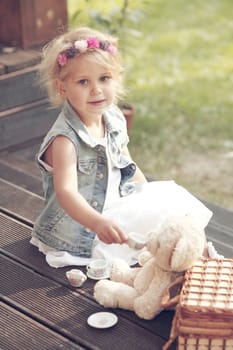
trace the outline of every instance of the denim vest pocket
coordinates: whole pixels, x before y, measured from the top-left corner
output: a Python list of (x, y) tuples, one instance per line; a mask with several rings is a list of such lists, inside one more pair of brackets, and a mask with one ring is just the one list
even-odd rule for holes
[(96, 171), (97, 167), (96, 159), (92, 158), (93, 159), (83, 158), (79, 158), (78, 161), (78, 169), (81, 173), (85, 174), (90, 175), (95, 171)]

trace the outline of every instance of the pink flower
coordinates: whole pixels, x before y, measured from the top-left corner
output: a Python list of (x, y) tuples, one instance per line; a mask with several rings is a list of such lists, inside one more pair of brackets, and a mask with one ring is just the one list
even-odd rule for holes
[(116, 55), (117, 51), (117, 48), (115, 46), (111, 45), (109, 45), (109, 47), (107, 49), (108, 52), (113, 55)]
[(66, 65), (67, 61), (67, 58), (65, 54), (63, 53), (62, 53), (58, 55), (57, 60), (59, 65), (62, 66)]
[(87, 39), (87, 41), (88, 47), (93, 48), (99, 48), (100, 44), (98, 40), (95, 38), (91, 38)]
[(78, 40), (74, 42), (74, 46), (78, 51), (82, 53), (86, 51), (88, 47), (88, 44), (86, 40)]

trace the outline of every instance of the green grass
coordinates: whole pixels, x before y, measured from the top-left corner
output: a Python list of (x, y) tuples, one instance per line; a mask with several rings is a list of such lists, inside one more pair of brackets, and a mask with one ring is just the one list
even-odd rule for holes
[[(133, 10), (144, 14), (136, 24), (128, 23), (127, 31), (130, 25), (133, 30), (138, 29), (137, 36), (126, 35), (119, 30), (119, 34), (123, 41), (124, 56), (126, 65), (126, 85), (128, 90), (127, 101), (135, 105), (137, 113), (131, 133), (130, 150), (134, 158), (148, 176), (158, 179), (174, 179), (194, 193), (208, 200), (233, 209), (233, 182), (232, 178), (233, 158), (226, 158), (225, 155), (233, 151), (233, 0), (211, 0), (207, 2), (200, 0), (154, 0), (142, 1), (136, 0), (131, 2)], [(92, 9), (98, 5), (98, 10), (104, 10), (106, 16), (114, 4), (121, 4), (122, 1), (110, 1), (101, 2), (69, 0), (70, 16), (77, 10), (77, 4), (82, 11), (76, 23), (90, 25), (89, 18), (86, 10), (87, 6)], [(226, 191), (226, 182), (232, 185)]]

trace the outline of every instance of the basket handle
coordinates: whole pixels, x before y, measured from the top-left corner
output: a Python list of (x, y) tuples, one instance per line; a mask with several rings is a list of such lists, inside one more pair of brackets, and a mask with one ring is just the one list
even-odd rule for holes
[(170, 283), (163, 293), (162, 297), (161, 304), (163, 308), (169, 308), (175, 305), (179, 302), (180, 294), (178, 294), (171, 298), (170, 293), (171, 288), (175, 286), (179, 286), (180, 284), (180, 288), (182, 286), (184, 279), (184, 275), (177, 277), (174, 281)]

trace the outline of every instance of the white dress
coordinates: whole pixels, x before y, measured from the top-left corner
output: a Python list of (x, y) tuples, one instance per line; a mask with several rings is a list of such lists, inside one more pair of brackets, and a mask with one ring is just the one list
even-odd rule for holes
[[(130, 232), (137, 232), (146, 235), (152, 230), (160, 226), (167, 218), (178, 215), (192, 215), (198, 225), (204, 229), (207, 225), (213, 213), (195, 197), (182, 187), (178, 185), (173, 181), (155, 181), (136, 185), (136, 191), (129, 195), (124, 197), (119, 197), (118, 189), (120, 181), (120, 171), (112, 166), (111, 162), (109, 162), (109, 177), (103, 215), (113, 220), (119, 225), (126, 234)], [(131, 265), (135, 264), (138, 251), (128, 247), (128, 244), (106, 244), (96, 239), (91, 259), (75, 256), (65, 251), (59, 251), (46, 245), (37, 239), (33, 237), (30, 242), (40, 250), (46, 256), (46, 260), (49, 265), (53, 267), (60, 267), (72, 265), (82, 266), (88, 264), (92, 258), (104, 258), (110, 262), (116, 258), (121, 258)], [(106, 139), (96, 140), (97, 144), (101, 144), (106, 146)], [(49, 172), (53, 170), (46, 164), (43, 164)]]

